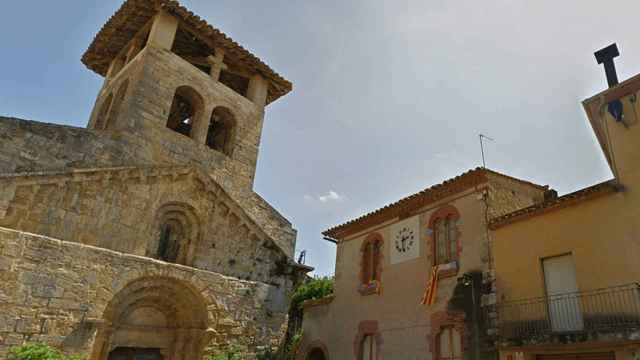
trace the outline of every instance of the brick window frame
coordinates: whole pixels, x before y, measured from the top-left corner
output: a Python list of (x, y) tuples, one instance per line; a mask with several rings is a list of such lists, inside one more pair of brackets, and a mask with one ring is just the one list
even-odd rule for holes
[(358, 291), (362, 296), (366, 295), (379, 294), (381, 290), (381, 279), (383, 256), (383, 249), (384, 241), (382, 236), (378, 233), (372, 233), (366, 237), (361, 246), (360, 251), (360, 267)]
[(360, 321), (358, 328), (358, 332), (353, 342), (355, 358), (358, 360), (362, 360), (363, 354), (363, 349), (362, 344), (367, 336), (371, 336), (375, 339), (376, 343), (376, 360), (382, 360), (382, 349), (383, 341), (382, 336), (379, 330), (378, 321), (373, 320)]
[(432, 354), (432, 360), (440, 360), (441, 351), (439, 338), (443, 331), (450, 328), (455, 329), (459, 333), (461, 342), (460, 347), (463, 356), (468, 346), (467, 334), (465, 322), (465, 314), (461, 312), (439, 311), (431, 315), (431, 332), (427, 337), (427, 341), (429, 349)]
[[(435, 227), (438, 220), (451, 219), (449, 220), (459, 221), (461, 217), (457, 208), (452, 205), (446, 205), (441, 207), (432, 214), (428, 222), (428, 228), (429, 232), (428, 239), (428, 248), (431, 249), (431, 262), (432, 266), (437, 265), (437, 254), (436, 231)], [(456, 239), (456, 254), (451, 256), (456, 263), (456, 268), (442, 271), (439, 273), (439, 277), (442, 278), (456, 276), (459, 268), (459, 261), (462, 250), (462, 244), (461, 239), (462, 233), (459, 226), (456, 225), (455, 229)]]
[(304, 351), (298, 351), (295, 360), (304, 360), (308, 359), (309, 355), (315, 350), (320, 350), (324, 353), (325, 360), (330, 360), (330, 354), (326, 345), (320, 340), (316, 340), (305, 346)]

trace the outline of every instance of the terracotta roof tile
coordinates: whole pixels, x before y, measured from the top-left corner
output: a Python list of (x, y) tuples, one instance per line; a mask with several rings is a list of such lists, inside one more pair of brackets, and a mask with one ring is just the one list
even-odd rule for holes
[(468, 189), (488, 181), (487, 174), (491, 174), (506, 178), (543, 190), (547, 190), (549, 186), (543, 186), (527, 181), (515, 178), (489, 169), (480, 168), (473, 169), (453, 178), (432, 186), (414, 194), (355, 219), (329, 229), (323, 232), (323, 235), (336, 239), (340, 239), (344, 237), (380, 223), (407, 214), (433, 202), (451, 195)]
[(108, 21), (97, 34), (82, 58), (82, 62), (91, 70), (103, 76), (107, 73), (110, 62), (117, 56), (124, 47), (151, 19), (161, 8), (179, 18), (205, 38), (225, 50), (226, 54), (236, 62), (266, 77), (271, 84), (268, 96), (268, 104), (291, 91), (292, 84), (247, 50), (219, 30), (213, 27), (175, 0), (126, 0), (121, 7)]
[(493, 219), (490, 221), (489, 226), (492, 229), (496, 229), (506, 225), (554, 210), (569, 206), (601, 196), (613, 193), (619, 191), (619, 187), (614, 180), (604, 182), (594, 185), (569, 194), (542, 202)]

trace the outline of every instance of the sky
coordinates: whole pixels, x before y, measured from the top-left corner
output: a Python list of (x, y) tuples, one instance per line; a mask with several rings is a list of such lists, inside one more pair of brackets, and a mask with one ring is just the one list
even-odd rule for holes
[[(315, 275), (330, 275), (334, 272), (335, 246), (322, 239), (321, 232), (482, 164), (478, 136), (482, 132), (496, 141), (486, 143), (487, 167), (555, 188), (561, 195), (612, 177), (581, 107), (581, 101), (605, 89), (604, 70), (594, 61), (593, 52), (616, 41), (622, 54), (616, 62), (621, 81), (640, 72), (640, 42), (637, 38), (640, 3), (636, 0), (533, 0), (334, 0), (312, 1), (182, 0), (183, 4), (244, 46), (293, 83), (294, 91), (267, 108), (255, 186), (255, 190), (291, 221), (298, 231), (297, 252), (307, 250), (307, 264), (316, 267)], [(85, 127), (102, 79), (82, 66), (80, 58), (99, 29), (121, 4), (120, 0), (3, 0), (0, 6), (0, 115)]]

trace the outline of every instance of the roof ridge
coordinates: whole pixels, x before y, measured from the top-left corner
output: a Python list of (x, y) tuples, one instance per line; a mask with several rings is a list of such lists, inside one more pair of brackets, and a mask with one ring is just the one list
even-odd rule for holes
[[(520, 179), (483, 167), (477, 167), (466, 171), (461, 174), (430, 186), (416, 193), (404, 197), (396, 201), (365, 214), (361, 216), (330, 228), (321, 233), (324, 235), (335, 238), (346, 232), (349, 227), (360, 225), (364, 226), (375, 221), (374, 218), (378, 216), (380, 222), (386, 218), (391, 218), (398, 215), (401, 207), (409, 206), (416, 207), (423, 206), (429, 203), (430, 197), (432, 201), (439, 200), (438, 195), (447, 194), (447, 190), (464, 180), (469, 179), (470, 184), (476, 185), (488, 181), (486, 174), (488, 173), (503, 177), (535, 187), (541, 190), (547, 190), (549, 186), (544, 186)], [(461, 188), (454, 191), (459, 192), (468, 189), (470, 186), (462, 186)], [(478, 178), (482, 175), (486, 176), (483, 178)], [(405, 212), (410, 210), (404, 210)]]

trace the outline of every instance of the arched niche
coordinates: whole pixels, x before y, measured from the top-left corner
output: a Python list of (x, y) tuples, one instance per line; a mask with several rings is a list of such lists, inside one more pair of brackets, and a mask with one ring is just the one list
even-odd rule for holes
[(200, 359), (212, 332), (209, 328), (206, 302), (196, 290), (184, 282), (173, 278), (156, 276), (140, 278), (129, 283), (115, 295), (106, 307), (103, 316), (103, 322), (97, 333), (91, 358), (93, 360), (109, 360), (128, 352), (145, 351), (152, 349), (160, 353), (163, 359), (180, 360)]
[(201, 237), (200, 222), (196, 210), (191, 206), (185, 203), (172, 202), (163, 205), (157, 210), (152, 234), (152, 239), (149, 243), (147, 249), (147, 256), (168, 262), (191, 266), (193, 262), (194, 251)]
[(235, 144), (235, 139), (237, 123), (235, 117), (229, 109), (225, 107), (219, 106), (213, 110), (208, 129), (206, 143), (209, 148), (221, 152), (228, 156), (232, 155)]
[(204, 109), (204, 101), (202, 96), (193, 88), (189, 86), (181, 86), (176, 89), (171, 106), (166, 126), (170, 129), (185, 136), (193, 138), (195, 130), (203, 115)]

